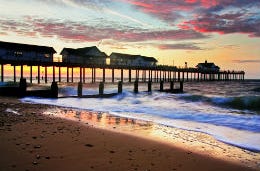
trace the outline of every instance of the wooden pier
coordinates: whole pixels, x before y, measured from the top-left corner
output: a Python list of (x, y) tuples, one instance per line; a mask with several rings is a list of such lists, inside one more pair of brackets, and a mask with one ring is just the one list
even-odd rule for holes
[[(128, 82), (132, 82), (136, 80), (140, 82), (154, 82), (158, 83), (161, 81), (167, 82), (176, 81), (185, 81), (183, 82), (192, 81), (223, 81), (240, 80), (244, 80), (245, 71), (204, 71), (197, 68), (178, 68), (174, 66), (168, 66), (162, 65), (145, 67), (147, 66), (135, 66), (117, 65), (95, 64), (97, 65), (89, 64), (75, 64), (60, 62), (37, 62), (15, 61), (1, 60), (0, 63), (0, 81), (3, 82), (5, 81), (5, 65), (11, 65), (13, 68), (13, 79), (15, 83), (18, 78), (24, 78), (24, 66), (30, 67), (30, 83), (32, 83), (33, 77), (33, 71), (32, 67), (37, 67), (37, 83), (40, 84), (42, 80), (46, 84), (48, 81), (48, 72), (51, 67), (52, 77), (52, 82), (62, 82), (61, 75), (61, 69), (65, 68), (67, 72), (66, 77), (67, 82), (74, 82), (75, 73), (74, 72), (75, 68), (79, 68), (79, 73), (77, 73), (76, 77), (79, 77), (79, 82), (86, 83), (86, 69), (91, 69), (91, 74), (89, 72), (88, 75), (91, 75), (91, 81), (93, 83), (97, 82), (96, 72), (97, 68), (102, 70), (102, 82), (108, 82), (106, 75), (106, 70), (111, 70), (111, 83), (115, 82), (115, 70), (120, 70), (120, 81), (128, 80)], [(20, 67), (20, 76), (17, 76), (16, 71), (16, 67)], [(44, 68), (44, 75), (41, 75), (41, 68)], [(128, 71), (127, 77), (124, 75), (124, 71)], [(133, 72), (135, 72), (135, 78), (132, 76)], [(58, 72), (58, 78), (56, 78), (56, 72)]]

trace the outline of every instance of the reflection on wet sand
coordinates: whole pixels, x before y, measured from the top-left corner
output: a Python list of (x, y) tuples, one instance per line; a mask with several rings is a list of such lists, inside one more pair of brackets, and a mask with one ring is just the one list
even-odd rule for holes
[(61, 117), (67, 119), (71, 120), (78, 121), (85, 124), (99, 127), (109, 129), (116, 129), (119, 131), (145, 131), (146, 133), (150, 133), (152, 132), (154, 128), (154, 124), (152, 122), (146, 121), (130, 118), (116, 116), (106, 113), (102, 112), (98, 112), (79, 110), (71, 109), (73, 110), (68, 110), (64, 109), (66, 110), (52, 111), (48, 111), (44, 113), (46, 114), (53, 115)]
[(187, 150), (191, 150), (199, 154), (203, 154), (224, 160), (235, 162), (239, 161), (245, 165), (255, 168), (259, 168), (259, 161), (260, 157), (259, 153), (250, 152), (224, 143), (216, 140), (215, 138), (209, 135), (203, 133), (180, 129), (157, 124), (147, 121), (136, 119), (119, 116), (112, 115), (105, 112), (100, 112), (88, 111), (70, 108), (64, 108), (61, 107), (57, 108), (51, 108), (43, 113), (50, 116), (58, 117), (78, 122), (88, 127), (90, 126), (92, 127), (101, 128), (123, 133), (128, 133), (132, 135), (154, 139), (169, 144), (183, 148)]

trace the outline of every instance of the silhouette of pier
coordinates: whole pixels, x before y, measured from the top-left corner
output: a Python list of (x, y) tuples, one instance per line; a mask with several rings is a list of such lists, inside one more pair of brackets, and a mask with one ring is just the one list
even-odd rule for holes
[[(94, 83), (97, 81), (96, 72), (97, 68), (102, 70), (102, 82), (109, 82), (106, 78), (106, 71), (111, 69), (111, 82), (114, 83), (115, 81), (115, 70), (120, 70), (120, 81), (124, 82), (125, 79), (128, 79), (128, 82), (132, 82), (136, 80), (140, 82), (147, 82), (149, 81), (158, 83), (161, 81), (167, 82), (176, 81), (221, 81), (240, 80), (244, 80), (245, 71), (223, 71), (201, 70), (197, 68), (178, 68), (174, 66), (167, 66), (163, 65), (153, 66), (136, 66), (118, 65), (96, 64), (74, 64), (62, 62), (42, 62), (20, 61), (16, 61), (0, 60), (0, 66), (1, 74), (0, 76), (1, 82), (4, 82), (5, 74), (5, 65), (10, 65), (14, 68), (13, 71), (14, 83), (17, 79), (16, 68), (20, 66), (20, 78), (24, 78), (24, 72), (23, 70), (24, 66), (30, 67), (30, 83), (32, 83), (33, 77), (33, 72), (32, 67), (37, 67), (37, 81), (40, 85), (43, 77), (46, 84), (48, 81), (48, 71), (52, 71), (52, 82), (62, 82), (61, 77), (61, 68), (65, 68), (67, 72), (66, 77), (67, 82), (74, 82), (75, 73), (78, 78), (79, 76), (79, 82), (86, 83), (86, 69), (91, 69), (91, 82)], [(45, 76), (41, 75), (41, 68), (45, 69), (44, 75)], [(74, 72), (75, 67), (79, 69), (79, 74)], [(124, 71), (128, 71), (128, 75), (124, 75)], [(133, 72), (135, 72), (135, 78), (133, 78)], [(56, 72), (58, 72), (58, 77), (56, 77)]]

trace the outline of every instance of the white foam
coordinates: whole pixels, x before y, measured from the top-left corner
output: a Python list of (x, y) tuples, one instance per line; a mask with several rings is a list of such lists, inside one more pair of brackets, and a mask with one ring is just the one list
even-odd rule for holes
[[(202, 132), (212, 135), (219, 140), (232, 145), (256, 151), (260, 151), (260, 115), (238, 114), (239, 111), (235, 111), (214, 106), (201, 102), (190, 102), (179, 100), (180, 95), (172, 95), (163, 93), (155, 92), (151, 94), (146, 93), (134, 94), (129, 91), (128, 89), (124, 89), (124, 93), (113, 98), (109, 98), (103, 99), (99, 98), (93, 99), (64, 98), (56, 99), (27, 98), (23, 98), (22, 101), (27, 102), (31, 102), (78, 108), (97, 111), (108, 112), (115, 115), (150, 121), (160, 124), (183, 129)], [(91, 90), (85, 90), (85, 93), (92, 93), (95, 91), (90, 89)], [(72, 93), (75, 93), (75, 89), (69, 88)]]

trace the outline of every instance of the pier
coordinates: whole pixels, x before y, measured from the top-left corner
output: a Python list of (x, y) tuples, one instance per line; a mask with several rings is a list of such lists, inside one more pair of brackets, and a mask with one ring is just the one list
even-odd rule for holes
[[(29, 81), (31, 84), (35, 74), (36, 74), (37, 82), (39, 85), (41, 82), (48, 83), (48, 72), (52, 73), (52, 82), (62, 82), (61, 77), (61, 69), (65, 68), (67, 72), (66, 77), (67, 82), (74, 82), (74, 77), (79, 77), (79, 82), (86, 83), (86, 74), (91, 75), (91, 82), (93, 83), (97, 82), (96, 71), (99, 68), (102, 72), (102, 77), (99, 81), (105, 82), (109, 82), (106, 77), (106, 73), (109, 69), (111, 73), (110, 82), (115, 83), (115, 70), (120, 71), (120, 81), (124, 82), (126, 80), (131, 83), (136, 80), (140, 82), (149, 82), (149, 81), (157, 83), (161, 81), (167, 82), (176, 81), (181, 81), (185, 82), (190, 81), (223, 81), (240, 80), (244, 80), (245, 71), (204, 71), (197, 68), (178, 68), (174, 66), (167, 66), (163, 65), (153, 66), (134, 66), (118, 65), (96, 64), (74, 64), (62, 62), (49, 62), (13, 61), (1, 60), (0, 63), (0, 81), (3, 82), (5, 81), (5, 65), (9, 65), (13, 67), (13, 79), (15, 83), (19, 78), (24, 78), (24, 66), (28, 66), (30, 68)], [(20, 66), (20, 76), (17, 77), (16, 70)], [(37, 73), (33, 73), (32, 67), (37, 67)], [(92, 73), (86, 73), (86, 69), (90, 69)], [(44, 70), (44, 74), (41, 74), (42, 67)], [(79, 71), (77, 74), (75, 71), (76, 67)], [(128, 72), (128, 75), (124, 75), (125, 72)], [(58, 77), (56, 73), (56, 72), (58, 72)], [(134, 71), (135, 73), (133, 77)]]

